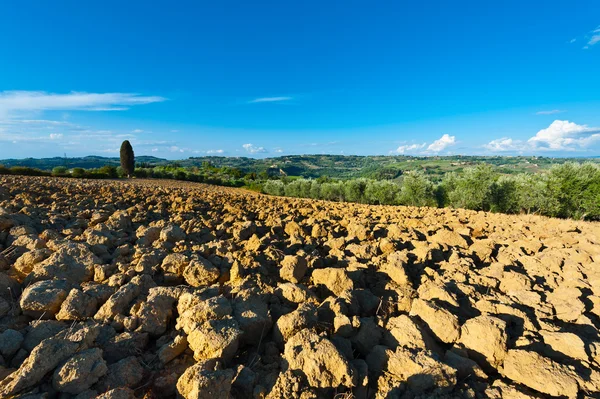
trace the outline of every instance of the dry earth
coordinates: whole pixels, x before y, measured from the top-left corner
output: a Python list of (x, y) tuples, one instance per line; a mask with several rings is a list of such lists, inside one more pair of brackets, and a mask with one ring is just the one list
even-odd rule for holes
[(530, 216), (517, 217), (460, 210), (369, 206), (269, 197), (234, 189), (167, 181), (118, 182), (0, 176), (0, 397), (5, 398), (294, 398), (480, 398), (599, 397), (600, 384), (600, 225)]

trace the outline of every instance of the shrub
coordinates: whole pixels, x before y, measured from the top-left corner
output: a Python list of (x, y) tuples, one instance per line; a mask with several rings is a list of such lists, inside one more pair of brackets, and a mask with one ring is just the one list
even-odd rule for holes
[(375, 181), (371, 180), (367, 182), (364, 193), (365, 201), (370, 204), (393, 205), (398, 203), (400, 189), (399, 185), (390, 181)]
[(404, 205), (417, 206), (436, 206), (437, 204), (435, 188), (434, 184), (420, 171), (413, 171), (405, 175), (400, 192), (399, 197), (400, 203)]
[(344, 182), (344, 194), (345, 200), (350, 202), (365, 203), (365, 197), (364, 195), (367, 184), (367, 180), (362, 178), (358, 179), (348, 180)]
[(118, 176), (118, 172), (116, 167), (109, 165), (102, 166), (104, 167), (99, 168), (98, 172), (105, 175), (110, 178), (117, 178)]
[(74, 168), (73, 168), (71, 172), (72, 177), (77, 178), (82, 178), (86, 177), (86, 173), (85, 169), (78, 167)]
[(54, 168), (53, 167), (51, 174), (56, 177), (59, 176), (65, 176), (68, 174), (68, 170), (67, 167), (63, 166), (58, 166)]
[(285, 190), (284, 183), (280, 181), (276, 180), (268, 180), (264, 183), (263, 188), (263, 192), (267, 194), (279, 196), (284, 196), (285, 194)]
[(477, 210), (489, 210), (491, 205), (492, 193), (492, 184), (497, 180), (497, 175), (492, 169), (491, 165), (484, 164), (465, 169), (463, 173), (459, 174), (450, 173), (445, 177), (443, 181), (450, 205), (456, 208), (463, 208)]

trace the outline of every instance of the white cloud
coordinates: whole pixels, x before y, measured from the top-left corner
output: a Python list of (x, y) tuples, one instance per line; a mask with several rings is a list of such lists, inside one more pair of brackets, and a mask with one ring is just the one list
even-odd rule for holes
[(555, 120), (549, 127), (538, 131), (536, 135), (527, 141), (533, 148), (541, 150), (567, 150), (567, 151), (580, 149), (588, 146), (594, 142), (600, 139), (600, 128), (589, 127), (586, 125), (579, 125), (574, 122)]
[(394, 151), (399, 154), (404, 154), (410, 152), (414, 152), (422, 149), (425, 148), (425, 147), (427, 143), (424, 143), (420, 144), (413, 144), (401, 145)]
[(220, 149), (216, 149), (218, 150), (209, 150), (205, 152), (208, 154), (223, 154), (224, 152), (224, 150)]
[(134, 93), (97, 93), (71, 92), (66, 94), (50, 93), (39, 91), (5, 91), (0, 93), (0, 114), (9, 114), (13, 112), (57, 110), (109, 111), (120, 110), (126, 110), (131, 106), (165, 101), (165, 98), (158, 96), (144, 96)]
[(283, 153), (284, 151), (284, 150), (280, 148), (277, 148), (273, 151), (276, 153)]
[(293, 97), (283, 96), (279, 96), (281, 97), (263, 97), (254, 99), (248, 102), (249, 103), (257, 103), (274, 102), (278, 102), (289, 101), (293, 99)]
[(242, 146), (247, 152), (252, 154), (261, 153), (267, 153), (268, 151), (263, 147), (254, 146), (253, 144), (243, 144)]
[(151, 151), (152, 152), (154, 153), (159, 151), (159, 149), (157, 148), (152, 148)]
[(554, 110), (550, 110), (540, 111), (536, 112), (536, 115), (551, 115), (561, 113), (566, 111), (555, 109)]
[(600, 43), (600, 26), (598, 26), (598, 27), (590, 32), (591, 36), (586, 37), (587, 42), (583, 49), (589, 49), (589, 47), (593, 46), (598, 43)]
[(141, 129), (135, 129), (131, 132), (134, 133), (142, 133), (145, 131)]
[(185, 150), (184, 149), (177, 146), (172, 146), (168, 149), (172, 152), (178, 152), (183, 153)]
[(57, 140), (62, 138), (63, 136), (63, 134), (61, 133), (53, 133), (49, 135), (50, 139), (53, 140)]
[(427, 147), (427, 152), (428, 151), (436, 153), (440, 152), (451, 146), (455, 145), (456, 143), (455, 136), (449, 136), (448, 134), (444, 134), (440, 139), (436, 140), (431, 144)]
[(523, 143), (519, 140), (514, 140), (510, 138), (505, 137), (491, 141), (483, 147), (493, 152), (516, 151), (522, 149)]

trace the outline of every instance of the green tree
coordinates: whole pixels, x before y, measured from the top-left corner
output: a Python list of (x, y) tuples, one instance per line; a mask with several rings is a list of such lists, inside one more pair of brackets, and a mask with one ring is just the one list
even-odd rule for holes
[(442, 184), (444, 184), (448, 199), (450, 205), (456, 208), (461, 208), (477, 210), (489, 210), (491, 205), (492, 195), (492, 185), (497, 179), (497, 175), (489, 164), (481, 164), (474, 167), (468, 168), (459, 174), (450, 173), (444, 177)]
[(52, 176), (63, 176), (67, 175), (68, 170), (66, 167), (62, 166), (58, 166), (52, 169)]
[(404, 178), (400, 192), (399, 198), (401, 204), (413, 206), (436, 206), (437, 204), (435, 188), (434, 184), (420, 171), (413, 171), (404, 175)]
[(86, 173), (85, 169), (78, 167), (74, 168), (73, 167), (71, 174), (74, 178), (82, 178), (86, 177)]
[(122, 144), (120, 150), (120, 163), (123, 170), (127, 177), (131, 177), (134, 174), (135, 160), (133, 149), (129, 141), (125, 140)]

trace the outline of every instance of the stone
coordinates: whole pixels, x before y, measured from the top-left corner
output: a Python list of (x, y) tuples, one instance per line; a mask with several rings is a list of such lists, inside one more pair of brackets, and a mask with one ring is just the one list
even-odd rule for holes
[(507, 345), (508, 337), (506, 332), (507, 326), (505, 321), (495, 317), (487, 315), (482, 315), (466, 321), (461, 328), (461, 334), (459, 342), (466, 348), (470, 358), (474, 359), (481, 365), (487, 365), (496, 368), (502, 364), (507, 351)]
[(518, 349), (512, 349), (507, 352), (501, 372), (503, 376), (516, 382), (543, 393), (555, 396), (566, 396), (570, 398), (576, 398), (578, 391), (578, 385), (572, 371), (566, 367), (552, 360), (542, 356), (535, 352)]
[(405, 382), (412, 393), (417, 394), (422, 394), (432, 390), (442, 394), (451, 391), (457, 383), (457, 370), (445, 364), (436, 358), (432, 351), (424, 350), (412, 350), (402, 347), (398, 347), (395, 352), (391, 353), (387, 363), (387, 371), (395, 377), (398, 381)]
[(351, 387), (356, 386), (356, 372), (348, 361), (330, 341), (317, 335), (309, 329), (304, 329), (296, 334), (285, 343), (284, 358), (288, 362), (290, 370), (300, 370), (306, 377), (310, 386), (318, 388), (335, 388), (340, 386)]
[(183, 275), (188, 284), (194, 287), (208, 286), (214, 284), (219, 278), (220, 274), (220, 270), (209, 261), (199, 256), (198, 259), (192, 260), (184, 270)]
[(83, 392), (89, 388), (108, 372), (108, 368), (102, 356), (102, 350), (97, 348), (93, 348), (82, 351), (73, 356), (55, 370), (52, 380), (53, 386), (57, 391), (68, 393), (75, 395)]
[(320, 284), (324, 285), (337, 296), (341, 295), (344, 291), (353, 289), (354, 285), (352, 280), (348, 276), (345, 270), (338, 268), (326, 268), (322, 269), (317, 269), (312, 271), (312, 279), (315, 284)]
[(19, 332), (12, 329), (8, 329), (0, 334), (0, 354), (3, 358), (7, 360), (13, 357), (17, 353), (21, 346), (24, 340), (23, 335)]
[(311, 303), (304, 303), (299, 305), (296, 310), (280, 317), (275, 324), (273, 331), (273, 337), (275, 341), (281, 344), (285, 343), (290, 338), (300, 331), (306, 328), (312, 328), (317, 324), (318, 320), (316, 307)]
[(188, 338), (189, 347), (194, 351), (194, 358), (198, 361), (219, 358), (226, 363), (232, 360), (239, 346), (240, 338), (242, 334), (235, 319), (231, 318), (226, 318), (221, 320), (210, 320), (201, 325), (189, 333)]
[(26, 288), (21, 296), (20, 303), (23, 313), (34, 318), (52, 318), (58, 313), (63, 302), (67, 297), (69, 291), (70, 285), (67, 280), (46, 280), (34, 283)]
[(445, 343), (452, 343), (459, 339), (460, 333), (460, 326), (457, 317), (452, 313), (434, 304), (433, 302), (427, 301), (418, 298), (413, 301), (410, 316), (417, 316), (426, 323), (435, 336), (441, 341)]
[(308, 268), (308, 264), (305, 258), (300, 256), (290, 255), (286, 255), (281, 263), (280, 274), (280, 278), (287, 281), (294, 283), (299, 283), (304, 276)]
[(234, 374), (233, 370), (204, 370), (202, 365), (197, 364), (188, 368), (177, 381), (177, 391), (184, 399), (230, 399), (230, 393)]
[(88, 319), (96, 313), (97, 309), (97, 302), (96, 298), (90, 296), (78, 289), (73, 288), (63, 302), (62, 302), (60, 310), (56, 315), (56, 320), (67, 320), (71, 321)]
[(161, 230), (160, 235), (160, 240), (166, 242), (175, 243), (186, 239), (186, 233), (179, 226), (173, 225), (169, 225)]

